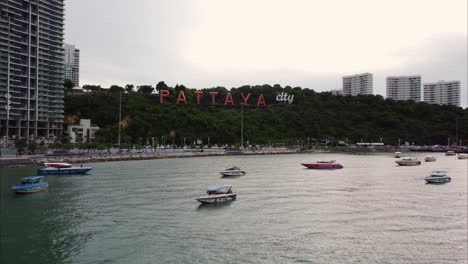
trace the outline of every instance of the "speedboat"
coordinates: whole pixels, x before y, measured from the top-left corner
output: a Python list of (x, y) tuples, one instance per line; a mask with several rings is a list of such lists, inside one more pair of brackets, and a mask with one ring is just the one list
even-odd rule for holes
[(37, 174), (42, 175), (52, 175), (71, 174), (84, 174), (93, 169), (92, 167), (74, 166), (72, 164), (66, 163), (44, 163), (44, 164), (47, 168), (39, 169)]
[(395, 158), (401, 158), (401, 152), (395, 152)]
[(45, 181), (43, 176), (28, 176), (30, 177), (25, 177), (21, 179), (21, 183), (14, 186), (10, 189), (18, 194), (25, 194), (38, 192), (46, 190), (48, 187), (48, 183)]
[(468, 159), (468, 154), (463, 153), (459, 153), (461, 154), (458, 154), (457, 158), (460, 159)]
[(236, 177), (243, 176), (247, 173), (243, 170), (240, 170), (242, 169), (238, 166), (234, 166), (230, 168), (228, 168), (224, 171), (220, 172), (220, 174), (224, 177)]
[(426, 156), (425, 158), (425, 162), (435, 162), (436, 160), (437, 159), (433, 156)]
[(196, 198), (196, 200), (203, 204), (212, 204), (230, 201), (235, 200), (237, 196), (237, 194), (232, 192), (231, 187), (232, 189), (232, 186), (226, 185), (213, 185), (208, 187), (207, 193), (208, 195), (207, 196), (203, 196)]
[(457, 154), (453, 151), (447, 151), (445, 155), (448, 156), (454, 156)]
[(340, 164), (335, 162), (337, 161), (333, 160), (331, 160), (323, 161), (325, 160), (320, 160), (314, 163), (302, 163), (302, 165), (310, 169), (341, 169), (344, 167)]
[(416, 166), (421, 164), (421, 161), (414, 157), (404, 157), (400, 160), (395, 161), (398, 165), (403, 166)]
[(430, 176), (424, 178), (427, 183), (443, 183), (450, 182), (451, 180), (451, 178), (447, 176), (447, 172), (445, 171), (433, 171)]

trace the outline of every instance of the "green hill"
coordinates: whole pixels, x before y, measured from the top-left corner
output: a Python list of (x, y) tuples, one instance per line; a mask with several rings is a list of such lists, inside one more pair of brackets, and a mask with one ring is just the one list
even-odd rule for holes
[[(449, 136), (454, 143), (456, 136), (456, 119), (459, 124), (459, 139), (468, 140), (468, 110), (458, 107), (433, 105), (408, 101), (385, 100), (382, 96), (335, 96), (327, 92), (318, 93), (310, 89), (306, 89), (265, 85), (261, 86), (244, 86), (228, 90), (222, 87), (199, 90), (203, 92), (198, 106), (196, 90), (177, 85), (173, 89), (159, 83), (157, 89), (168, 89), (170, 94), (161, 105), (159, 94), (152, 93), (154, 88), (150, 86), (140, 86), (137, 91), (132, 91), (130, 86), (122, 96), (122, 115), (124, 126), (122, 130), (122, 142), (133, 144), (151, 142), (150, 137), (160, 139), (163, 135), (168, 143), (180, 144), (185, 137), (186, 142), (192, 142), (196, 139), (203, 139), (205, 144), (209, 136), (211, 144), (238, 144), (240, 140), (241, 106), (242, 99), (241, 92), (245, 96), (250, 92), (249, 105), (244, 106), (244, 138), (252, 144), (294, 143), (307, 138), (324, 138), (334, 141), (361, 142), (381, 142), (394, 145), (400, 140), (422, 145), (446, 144)], [(122, 88), (114, 86), (109, 89), (102, 89), (98, 87), (84, 87), (94, 91), (78, 95), (66, 95), (65, 100), (65, 115), (90, 119), (101, 128), (97, 136), (97, 141), (101, 143), (113, 143), (117, 141), (119, 102), (119, 92)], [(294, 96), (294, 102), (290, 104), (279, 104), (276, 100), (277, 95), (284, 92)], [(183, 91), (188, 105), (182, 104), (176, 105), (178, 91)], [(235, 106), (223, 106), (227, 92), (231, 92)], [(265, 98), (267, 107), (256, 107), (257, 101), (262, 93)], [(213, 107), (210, 91), (219, 92)]]

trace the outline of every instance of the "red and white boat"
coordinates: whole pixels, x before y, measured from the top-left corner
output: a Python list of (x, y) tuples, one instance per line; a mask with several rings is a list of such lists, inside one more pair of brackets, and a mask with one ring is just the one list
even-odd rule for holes
[(49, 168), (71, 168), (72, 166), (72, 164), (66, 163), (44, 163), (45, 166)]
[(302, 163), (302, 165), (310, 169), (342, 169), (343, 167), (342, 165), (338, 163), (337, 164), (335, 160), (324, 161), (320, 160), (314, 163)]
[(229, 168), (224, 171), (220, 172), (220, 174), (224, 177), (236, 177), (243, 176), (247, 173), (243, 170), (241, 170), (241, 168), (237, 166), (232, 166), (234, 167)]

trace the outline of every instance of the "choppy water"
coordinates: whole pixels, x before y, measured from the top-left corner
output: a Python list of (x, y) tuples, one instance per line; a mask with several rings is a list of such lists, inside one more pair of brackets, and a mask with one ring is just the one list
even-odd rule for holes
[[(413, 167), (397, 167), (391, 155), (302, 154), (302, 155), (246, 156), (134, 161), (93, 164), (95, 168), (91, 174), (83, 176), (48, 176), (49, 191), (19, 197), (8, 190), (20, 177), (35, 174), (35, 168), (0, 169), (1, 215), (0, 263), (467, 263), (467, 161), (439, 155), (437, 162)], [(193, 198), (204, 194), (207, 185), (215, 183), (231, 184), (239, 199), (231, 203), (216, 206), (200, 206)], [(304, 169), (299, 163), (319, 159), (336, 159), (346, 167), (342, 170), (322, 171)], [(443, 185), (426, 185), (423, 179), (433, 170), (447, 170), (453, 181)], [(246, 176), (236, 179), (220, 179), (217, 171), (234, 164), (239, 164), (249, 172)]]

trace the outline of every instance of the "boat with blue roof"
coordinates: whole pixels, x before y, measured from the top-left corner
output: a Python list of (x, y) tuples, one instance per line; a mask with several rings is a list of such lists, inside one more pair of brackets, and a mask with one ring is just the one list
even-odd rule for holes
[(84, 174), (88, 172), (93, 169), (92, 167), (76, 166), (71, 165), (73, 164), (65, 163), (45, 163), (43, 164), (47, 167), (38, 170), (38, 174), (41, 175), (53, 175), (74, 174)]
[(208, 187), (207, 193), (208, 195), (207, 196), (203, 196), (196, 198), (196, 200), (203, 204), (213, 204), (225, 202), (234, 200), (237, 198), (237, 194), (232, 192), (232, 186), (228, 185), (213, 185)]
[(45, 181), (43, 176), (28, 176), (30, 177), (25, 177), (21, 179), (21, 183), (16, 185), (12, 186), (11, 190), (18, 194), (25, 194), (34, 193), (42, 191), (47, 190), (49, 184)]
[(451, 177), (447, 176), (447, 171), (433, 171), (430, 176), (424, 178), (427, 183), (438, 184), (449, 182), (451, 181)]

